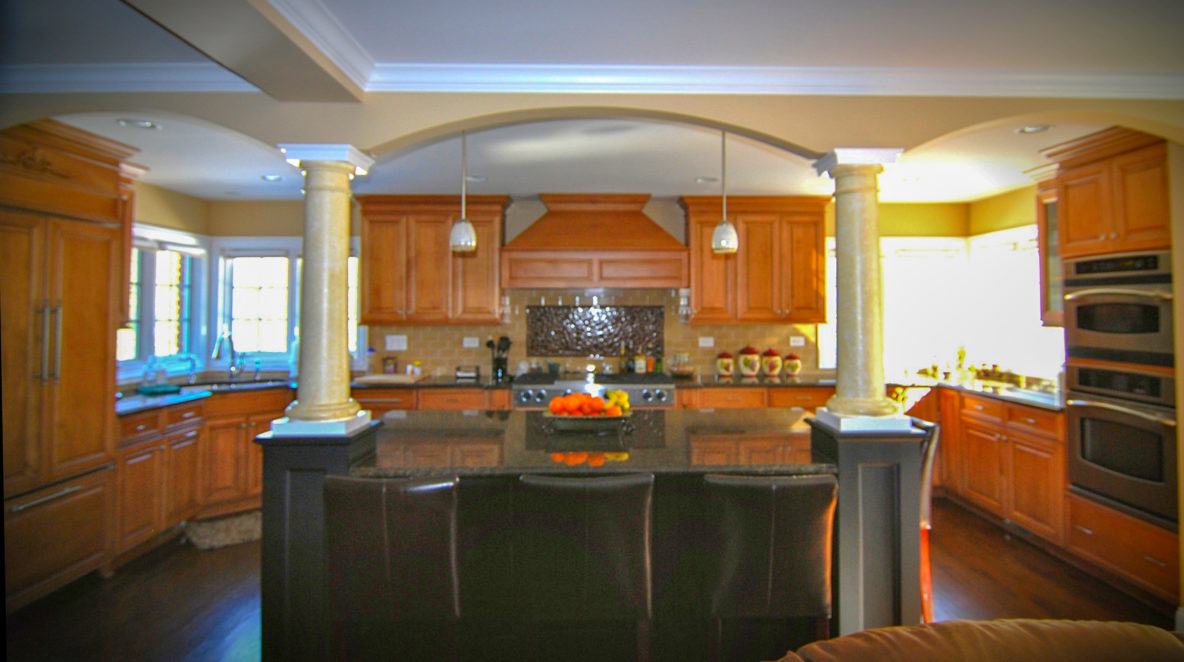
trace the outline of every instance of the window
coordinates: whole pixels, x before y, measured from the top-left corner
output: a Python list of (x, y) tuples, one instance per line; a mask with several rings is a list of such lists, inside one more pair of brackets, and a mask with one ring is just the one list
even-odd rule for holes
[(225, 268), (228, 282), (228, 300), (230, 304), (226, 317), (237, 351), (252, 353), (283, 353), (288, 351), (289, 329), (289, 258), (277, 256), (228, 257)]
[(123, 376), (133, 375), (139, 364), (153, 356), (164, 360), (166, 367), (171, 362), (178, 362), (196, 351), (192, 339), (196, 324), (193, 313), (200, 308), (196, 305), (195, 276), (201, 265), (200, 251), (176, 250), (142, 239), (143, 228), (136, 228), (137, 246), (132, 249), (130, 264), (129, 322), (116, 333), (117, 356)]

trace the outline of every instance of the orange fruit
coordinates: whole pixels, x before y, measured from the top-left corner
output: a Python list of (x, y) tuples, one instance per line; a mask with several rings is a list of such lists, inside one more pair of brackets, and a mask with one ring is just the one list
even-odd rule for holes
[(612, 405), (604, 408), (604, 415), (608, 416), (617, 417), (622, 416), (622, 411), (620, 406), (616, 405)]
[(550, 454), (550, 459), (554, 462), (559, 463), (563, 463), (565, 460), (565, 453), (556, 452)]
[(570, 466), (582, 464), (588, 460), (589, 454), (586, 452), (571, 452), (566, 454), (565, 463)]
[(601, 414), (605, 408), (605, 403), (602, 397), (594, 396), (589, 399), (590, 414)]
[(591, 453), (588, 458), (588, 462), (589, 466), (597, 467), (605, 465), (606, 457), (604, 453)]
[(565, 411), (565, 407), (563, 399), (561, 396), (557, 396), (552, 398), (549, 404), (549, 408), (552, 414), (560, 414)]
[(563, 397), (565, 410), (570, 414), (579, 414), (580, 402), (579, 394), (572, 393)]

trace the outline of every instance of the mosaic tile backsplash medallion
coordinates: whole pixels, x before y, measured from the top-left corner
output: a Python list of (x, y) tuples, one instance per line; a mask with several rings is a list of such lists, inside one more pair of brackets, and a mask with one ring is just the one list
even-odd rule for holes
[(526, 308), (526, 351), (528, 356), (618, 356), (622, 345), (630, 352), (645, 348), (663, 349), (665, 319), (663, 306), (528, 306)]

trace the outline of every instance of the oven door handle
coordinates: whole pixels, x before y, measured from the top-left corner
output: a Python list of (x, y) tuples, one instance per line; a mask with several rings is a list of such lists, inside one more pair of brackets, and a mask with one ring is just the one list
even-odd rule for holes
[(1134, 416), (1172, 428), (1176, 427), (1176, 420), (1165, 418), (1151, 414), (1113, 404), (1095, 401), (1070, 399), (1066, 401), (1066, 406), (1077, 406), (1096, 407), (1128, 415)]
[(1173, 296), (1171, 292), (1141, 290), (1125, 288), (1089, 288), (1078, 290), (1064, 295), (1064, 300), (1068, 301), (1097, 296), (1130, 296), (1147, 299), (1157, 299), (1165, 301), (1169, 301), (1173, 300)]

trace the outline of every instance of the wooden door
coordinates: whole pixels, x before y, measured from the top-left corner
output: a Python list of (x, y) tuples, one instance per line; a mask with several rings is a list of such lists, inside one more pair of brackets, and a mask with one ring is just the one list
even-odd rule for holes
[(361, 265), (361, 301), (360, 322), (364, 324), (393, 324), (403, 321), (408, 308), (407, 295), (407, 216), (398, 216), (391, 218), (362, 218)]
[(1120, 252), (1166, 248), (1171, 246), (1169, 201), (1168, 196), (1169, 187), (1165, 144), (1161, 143), (1115, 157), (1111, 162), (1111, 174), (1114, 209), (1114, 252)]
[(118, 461), (118, 481), (117, 552), (126, 551), (151, 538), (162, 529), (164, 518), (164, 446), (158, 442), (124, 454)]
[(450, 290), (450, 259), (449, 237), (453, 216), (446, 214), (423, 214), (410, 217), (408, 228), (408, 296), (407, 321), (428, 322), (441, 322), (446, 320), (448, 315), (448, 297)]
[(938, 387), (938, 395), (939, 421), (941, 426), (937, 455), (938, 467), (935, 474), (940, 473), (940, 485), (957, 494), (963, 491), (963, 445), (961, 439), (960, 417), (961, 405), (958, 391), (948, 388)]
[(801, 323), (824, 323), (826, 319), (825, 294), (825, 269), (824, 226), (818, 214), (792, 214), (781, 218), (778, 264), (781, 297), (778, 306), (784, 320)]
[(192, 516), (200, 509), (202, 502), (202, 477), (201, 428), (196, 428), (168, 435), (165, 440), (166, 448), (165, 510), (164, 523), (165, 528), (172, 526)]
[(736, 318), (743, 321), (778, 321), (782, 316), (780, 305), (782, 298), (779, 264), (780, 238), (778, 219), (774, 214), (741, 214), (735, 217), (740, 246), (736, 256), (737, 285)]
[(965, 470), (963, 496), (995, 515), (1004, 516), (1004, 475), (1006, 458), (1004, 451), (1005, 439), (997, 432), (964, 418), (962, 424), (962, 439), (964, 450), (964, 466)]
[(0, 339), (0, 392), (2, 396), (3, 421), (2, 425), (4, 488), (4, 498), (35, 488), (40, 482), (41, 398), (43, 379), (37, 375), (48, 370), (48, 355), (42, 341), (46, 319), (44, 308), (43, 253), (45, 220), (32, 215), (0, 210)]
[(736, 257), (732, 255), (717, 255), (711, 251), (711, 237), (719, 218), (707, 219), (696, 219), (688, 223), (688, 241), (690, 248), (691, 296), (692, 322), (734, 321), (736, 312), (735, 292), (736, 288)]
[(1112, 227), (1112, 211), (1109, 170), (1104, 162), (1066, 169), (1057, 180), (1058, 211), (1061, 219), (1060, 230), (1060, 253), (1062, 257), (1069, 257), (1102, 253), (1108, 249)]
[(46, 466), (48, 481), (64, 478), (111, 460), (114, 455), (115, 332), (117, 323), (119, 269), (122, 265), (119, 230), (89, 223), (52, 219), (47, 238), (48, 295), (52, 345), (49, 352), (50, 376), (45, 393)]
[(452, 292), (449, 317), (454, 321), (469, 323), (500, 324), (500, 243), (501, 239), (500, 222), (488, 219), (471, 219), (477, 234), (477, 250), (471, 253), (451, 254), (452, 276)]
[(1009, 462), (1011, 469), (1010, 492), (1008, 496), (1008, 517), (1022, 527), (1059, 545), (1063, 541), (1064, 481), (1065, 467), (1064, 448), (1058, 444), (1039, 440), (1022, 435), (1012, 434), (1007, 448), (1010, 455)]
[(246, 435), (247, 421), (245, 415), (207, 418), (203, 476), (204, 480), (203, 489), (206, 505), (235, 500), (245, 495), (247, 490), (247, 460), (243, 441)]

